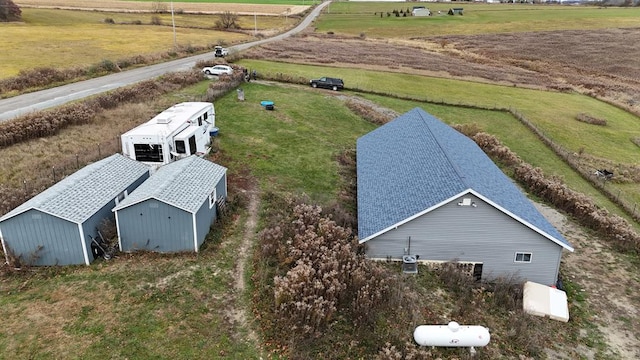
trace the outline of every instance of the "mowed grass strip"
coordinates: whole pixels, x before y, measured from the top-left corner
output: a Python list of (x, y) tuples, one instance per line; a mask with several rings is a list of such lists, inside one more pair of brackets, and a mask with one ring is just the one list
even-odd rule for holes
[[(331, 32), (357, 36), (361, 34), (374, 38), (400, 38), (405, 39), (444, 35), (472, 35), (492, 33), (519, 32), (533, 32), (557, 30), (587, 30), (611, 28), (640, 27), (640, 7), (624, 8), (605, 8), (581, 6), (564, 6), (505, 4), (437, 3), (424, 4), (434, 13), (429, 17), (419, 17), (386, 15), (394, 10), (406, 12), (412, 8), (413, 4), (389, 2), (385, 3), (338, 2), (331, 5), (316, 22), (316, 32)], [(447, 15), (448, 9), (453, 8), (464, 8), (464, 15)]]
[[(412, 98), (455, 105), (468, 105), (491, 109), (496, 108), (511, 109), (522, 114), (532, 122), (550, 138), (570, 151), (577, 152), (581, 150), (591, 155), (621, 163), (635, 164), (639, 147), (630, 140), (633, 134), (640, 134), (640, 121), (637, 117), (618, 108), (590, 97), (575, 93), (562, 93), (480, 83), (442, 78), (427, 77), (402, 73), (365, 70), (250, 60), (241, 60), (240, 64), (263, 73), (278, 74), (308, 79), (326, 76), (343, 77), (346, 89), (355, 89), (387, 95)], [(574, 120), (581, 111), (599, 118), (607, 119), (607, 127), (595, 126)]]

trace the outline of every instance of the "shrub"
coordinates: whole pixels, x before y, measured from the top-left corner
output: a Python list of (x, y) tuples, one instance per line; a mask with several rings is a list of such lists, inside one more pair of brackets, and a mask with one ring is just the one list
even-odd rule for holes
[(155, 15), (151, 17), (151, 24), (154, 25), (162, 25), (162, 20), (159, 16)]
[(11, 0), (0, 0), (0, 22), (21, 21), (21, 9)]
[(115, 22), (113, 18), (106, 18), (102, 21), (105, 23), (110, 24), (115, 24)]
[(607, 123), (606, 119), (597, 118), (589, 115), (585, 113), (579, 113), (576, 117), (577, 120), (583, 122), (595, 125), (605, 126), (608, 124)]

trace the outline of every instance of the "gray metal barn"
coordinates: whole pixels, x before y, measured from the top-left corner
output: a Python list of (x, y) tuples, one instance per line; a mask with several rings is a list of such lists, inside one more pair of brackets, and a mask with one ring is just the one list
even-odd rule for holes
[(162, 252), (198, 251), (218, 215), (216, 202), (227, 197), (226, 176), (227, 168), (193, 155), (163, 166), (134, 192), (117, 206), (113, 210), (116, 216), (120, 250), (127, 252), (142, 250)]
[(406, 255), (419, 255), (419, 261), (457, 261), (475, 264), (480, 271), (478, 278), (487, 279), (514, 275), (519, 278), (550, 285), (556, 284), (563, 249), (574, 251), (571, 246), (503, 172), (495, 165), (473, 141), (418, 107), (358, 139), (357, 148), (358, 237), (365, 245), (367, 257), (375, 259), (402, 259)]
[(9, 250), (24, 262), (34, 265), (53, 265), (90, 264), (94, 259), (91, 250), (91, 239), (97, 236), (97, 228), (104, 219), (114, 217), (110, 210), (121, 200), (149, 177), (149, 168), (145, 165), (117, 154), (106, 158), (86, 166), (11, 211), (0, 218), (0, 235), (5, 253)]

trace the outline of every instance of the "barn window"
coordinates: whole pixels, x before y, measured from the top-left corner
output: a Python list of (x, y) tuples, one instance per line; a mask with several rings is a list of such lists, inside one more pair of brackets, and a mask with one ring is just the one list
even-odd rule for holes
[(209, 208), (211, 208), (215, 205), (216, 197), (216, 190), (215, 187), (211, 193), (210, 192), (209, 199)]
[(532, 253), (524, 252), (516, 252), (514, 262), (521, 263), (530, 263), (532, 259)]
[(123, 200), (125, 199), (128, 194), (128, 190), (125, 190), (117, 196), (115, 200), (115, 204), (117, 205)]

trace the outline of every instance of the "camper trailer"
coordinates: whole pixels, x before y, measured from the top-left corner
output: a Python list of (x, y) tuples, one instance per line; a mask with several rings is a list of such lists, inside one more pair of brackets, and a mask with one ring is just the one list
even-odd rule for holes
[(185, 102), (170, 107), (147, 122), (136, 127), (121, 135), (122, 149), (123, 155), (152, 166), (161, 166), (176, 160), (193, 155), (204, 155), (210, 150), (211, 137), (217, 129), (215, 127), (215, 111), (212, 103), (202, 102)]

